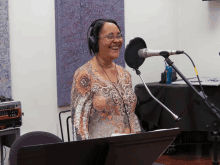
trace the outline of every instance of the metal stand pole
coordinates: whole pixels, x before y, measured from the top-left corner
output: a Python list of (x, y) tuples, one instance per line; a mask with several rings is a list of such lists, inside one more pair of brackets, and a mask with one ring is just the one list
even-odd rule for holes
[(172, 66), (172, 67), (186, 83), (191, 89), (193, 89), (196, 94), (202, 99), (204, 104), (210, 109), (212, 113), (216, 116), (217, 120), (214, 121), (213, 127), (214, 143), (214, 148), (215, 146), (214, 152), (214, 156), (213, 165), (219, 165), (219, 163), (217, 159), (217, 155), (218, 149), (217, 151), (218, 136), (218, 132), (220, 125), (220, 116), (219, 114), (220, 110), (212, 104), (208, 102), (207, 97), (208, 96), (204, 96), (202, 92), (198, 92), (187, 79), (176, 67), (173, 63), (168, 57), (169, 57), (169, 54), (165, 54), (167, 53), (160, 55), (162, 56), (166, 59), (164, 60), (170, 65), (168, 66)]
[(216, 120), (215, 120), (212, 126), (213, 130), (214, 144), (214, 156), (213, 165), (219, 165), (218, 158), (218, 144), (219, 132), (218, 131), (220, 126), (220, 122)]
[(213, 131), (214, 141), (214, 156), (213, 165), (219, 165), (218, 158), (217, 159), (218, 153), (218, 139), (219, 135), (218, 137), (218, 132)]
[(148, 88), (141, 75), (141, 72), (137, 69), (135, 69), (136, 73), (141, 79), (146, 89), (152, 98), (156, 101), (170, 113), (176, 121), (180, 121), (182, 119), (179, 117), (175, 114), (163, 104), (156, 98), (154, 97)]

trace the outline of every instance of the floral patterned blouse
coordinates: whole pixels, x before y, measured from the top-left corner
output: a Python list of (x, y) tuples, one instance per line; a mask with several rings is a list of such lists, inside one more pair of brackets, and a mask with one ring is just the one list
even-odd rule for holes
[(113, 134), (118, 133), (122, 134), (125, 133), (127, 134), (132, 133), (140, 133), (141, 131), (138, 119), (134, 112), (137, 100), (136, 96), (132, 90), (131, 77), (128, 71), (116, 64), (116, 66), (118, 73), (118, 82), (114, 84), (100, 76), (96, 70), (93, 63), (89, 61), (81, 67), (77, 69), (74, 75), (72, 88), (71, 93), (71, 111), (72, 119), (73, 139), (74, 141), (81, 140), (98, 138), (109, 137)]

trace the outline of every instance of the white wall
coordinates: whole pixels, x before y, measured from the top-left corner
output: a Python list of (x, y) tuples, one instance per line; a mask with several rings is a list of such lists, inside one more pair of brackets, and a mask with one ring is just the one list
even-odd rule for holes
[[(178, 19), (178, 5), (179, 1), (177, 0), (125, 0), (125, 45), (127, 45), (132, 38), (136, 37), (140, 37), (144, 39), (149, 49), (167, 50), (172, 49), (177, 49), (178, 45), (177, 40), (178, 42), (178, 23), (177, 25)], [(159, 82), (161, 78), (161, 74), (165, 68), (164, 57), (152, 57), (145, 59), (144, 64), (140, 68), (143, 77), (146, 82)], [(132, 75), (133, 85), (134, 86), (139, 83), (142, 83), (140, 79), (132, 69), (128, 67), (126, 67)], [(177, 66), (178, 62), (177, 57), (172, 56), (171, 58), (174, 62)]]
[(23, 124), (21, 128), (21, 134), (32, 131), (45, 131), (57, 134), (57, 124), (58, 114), (57, 105), (56, 70), (55, 34), (55, 23), (54, 0), (13, 0), (9, 0), (9, 14), (10, 36), (10, 49), (12, 73), (12, 98), (17, 101), (21, 101), (22, 105), (22, 110), (24, 113), (23, 120)]
[[(45, 131), (53, 133), (60, 136), (60, 130), (58, 122), (58, 111), (68, 109), (70, 107), (57, 108), (56, 65), (55, 38), (55, 23), (54, 0), (9, 0), (10, 47), (11, 62), (12, 70), (12, 96), (14, 100), (21, 101), (24, 114), (23, 119), (23, 124), (21, 128), (21, 134), (32, 131)], [(199, 74), (202, 76), (210, 75), (215, 76), (219, 76), (219, 65), (220, 61), (219, 54), (220, 20), (219, 16), (220, 12), (220, 3), (216, 2), (206, 2), (199, 0), (125, 0), (125, 33), (126, 37), (125, 44), (127, 45), (130, 40), (135, 37), (142, 37), (145, 41), (148, 47), (152, 49), (181, 49), (187, 52), (192, 58), (197, 66)], [(143, 76), (146, 82), (151, 82), (160, 81), (161, 72), (164, 72), (164, 59), (161, 57), (152, 57), (145, 60), (145, 62), (140, 68)], [(191, 77), (195, 75), (191, 63), (184, 55), (170, 57), (186, 77)], [(133, 77), (133, 86), (141, 82), (133, 70), (127, 67)], [(64, 126), (65, 124), (65, 119), (67, 115), (63, 115)]]
[[(183, 49), (193, 60), (196, 66), (197, 66), (198, 72), (200, 76), (207, 76), (220, 77), (220, 58), (219, 54), (220, 50), (220, 2), (211, 1), (193, 0), (194, 1), (186, 0), (180, 0), (179, 3), (180, 8), (179, 12), (178, 29), (179, 29), (178, 46), (179, 49)], [(180, 62), (179, 66), (182, 72), (187, 77), (195, 77), (195, 73), (191, 64), (187, 57), (183, 56), (179, 56), (179, 60)]]
[[(220, 58), (219, 54), (220, 50), (220, 2), (211, 1), (211, 2), (199, 0), (144, 0), (138, 0), (134, 1), (130, 0), (125, 0), (125, 26), (126, 46), (133, 37), (142, 37), (145, 41), (149, 49), (165, 50), (170, 49), (184, 50), (193, 60), (197, 68), (200, 77), (207, 76), (220, 77)], [(164, 70), (164, 57), (152, 57), (145, 59), (144, 64), (139, 68), (146, 82), (158, 82), (161, 78), (161, 74)], [(189, 59), (184, 55), (179, 55), (177, 56), (170, 56), (170, 58), (183, 74), (188, 78), (196, 76), (192, 65)], [(128, 67), (126, 67), (132, 75), (133, 79), (133, 86), (139, 83), (142, 83), (139, 77)]]

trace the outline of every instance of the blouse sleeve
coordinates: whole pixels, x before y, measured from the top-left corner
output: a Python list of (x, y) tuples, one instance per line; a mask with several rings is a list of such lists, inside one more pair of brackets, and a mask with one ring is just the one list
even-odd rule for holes
[(88, 126), (90, 110), (92, 105), (91, 94), (91, 78), (87, 71), (85, 70), (81, 70), (80, 72), (76, 71), (73, 79), (73, 83), (71, 91), (71, 112), (72, 120), (73, 140), (75, 141), (88, 139), (89, 137), (88, 130)]

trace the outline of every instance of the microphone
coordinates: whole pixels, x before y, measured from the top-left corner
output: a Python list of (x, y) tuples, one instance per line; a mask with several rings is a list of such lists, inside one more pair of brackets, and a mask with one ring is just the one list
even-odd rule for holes
[[(145, 42), (142, 38), (138, 37), (135, 38), (129, 41), (129, 43), (126, 47), (124, 56), (126, 64), (130, 67), (136, 70), (137, 75), (140, 77), (146, 89), (152, 98), (156, 101), (162, 106), (173, 116), (176, 121), (180, 121), (182, 119), (176, 115), (158, 100), (152, 95), (146, 84), (143, 79), (139, 70), (138, 69), (143, 63), (147, 57), (153, 56), (157, 54), (157, 56), (158, 56), (165, 51), (153, 51), (155, 52), (154, 55), (151, 52), (149, 56), (149, 51)], [(183, 51), (180, 51), (179, 55), (180, 54), (184, 52)], [(177, 53), (179, 52), (179, 51), (174, 52)], [(168, 54), (170, 52), (169, 50)], [(142, 56), (144, 57), (141, 57)]]
[(138, 52), (138, 56), (142, 58), (147, 58), (153, 56), (159, 56), (163, 54), (171, 55), (180, 54), (181, 54), (185, 51), (175, 50), (155, 50), (144, 48), (145, 49), (140, 49)]

